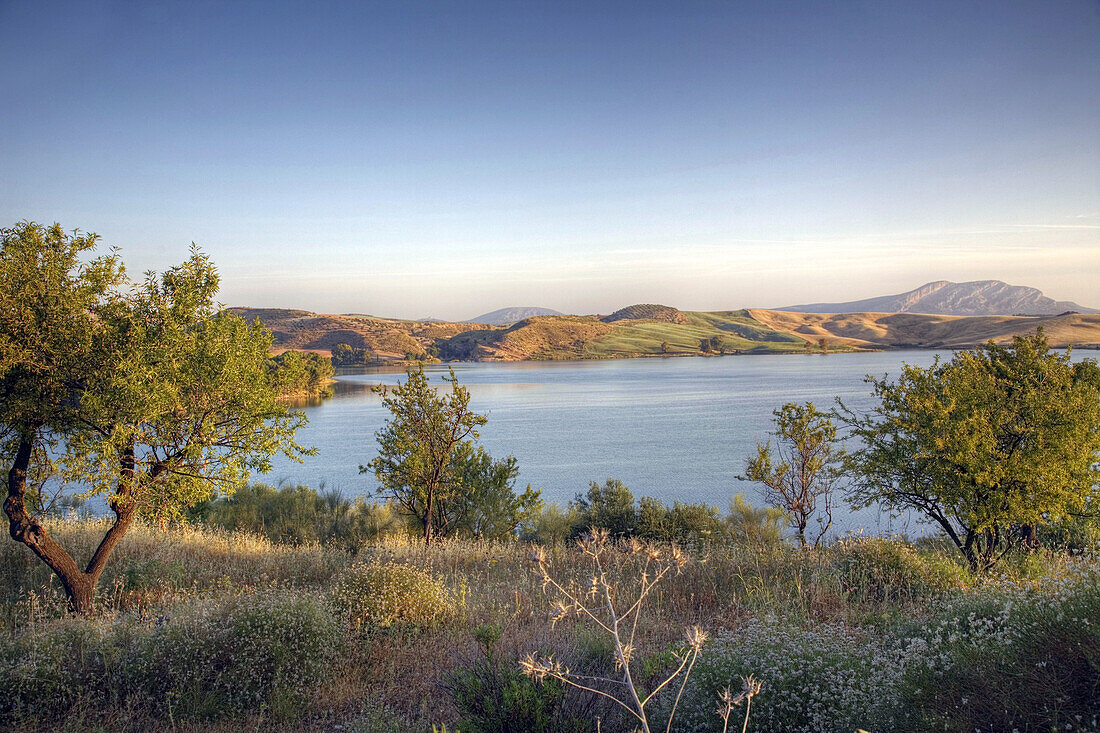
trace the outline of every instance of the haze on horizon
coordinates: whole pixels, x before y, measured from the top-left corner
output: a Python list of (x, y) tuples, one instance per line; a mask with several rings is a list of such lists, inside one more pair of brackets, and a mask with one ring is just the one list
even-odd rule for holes
[(542, 306), (575, 313), (608, 312), (632, 302), (660, 302), (695, 311), (854, 299), (906, 291), (932, 280), (996, 279), (1040, 288), (1050, 297), (1100, 308), (1100, 6), (1090, 0), (952, 3), (547, 3), (61, 3), (49, 1), (0, 3), (0, 227), (25, 218), (95, 232), (120, 249), (132, 273), (183, 261), (192, 240), (211, 255), (221, 272), (226, 304), (460, 319), (505, 306)]

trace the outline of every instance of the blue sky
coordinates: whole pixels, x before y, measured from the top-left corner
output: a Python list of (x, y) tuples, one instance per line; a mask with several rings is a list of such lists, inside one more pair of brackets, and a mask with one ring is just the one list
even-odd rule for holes
[(1039, 287), (1053, 297), (1100, 307), (1100, 4), (1094, 2), (710, 2), (62, 3), (0, 2), (0, 226), (27, 218), (97, 232), (120, 249), (133, 272), (182, 261), (192, 240), (209, 252), (222, 271), (224, 303), (412, 317), (464, 318), (507, 305), (540, 305), (573, 312), (608, 312), (631, 302), (661, 302), (687, 309), (720, 309), (866, 297), (906, 290), (933, 279), (998, 279)]

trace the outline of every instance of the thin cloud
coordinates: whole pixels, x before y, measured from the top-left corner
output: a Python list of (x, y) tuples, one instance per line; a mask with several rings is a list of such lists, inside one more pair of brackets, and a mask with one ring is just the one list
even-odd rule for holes
[(1013, 224), (1008, 226), (1013, 228), (1036, 229), (1100, 229), (1100, 224)]

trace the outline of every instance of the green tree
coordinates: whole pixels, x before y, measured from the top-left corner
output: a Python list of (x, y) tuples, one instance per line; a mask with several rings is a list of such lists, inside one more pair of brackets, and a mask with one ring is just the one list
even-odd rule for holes
[[(0, 341), (4, 346), (0, 369), (0, 410), (4, 416), (4, 458), (11, 464), (5, 508), (12, 538), (27, 545), (59, 578), (76, 612), (91, 611), (95, 585), (115, 547), (139, 514), (164, 520), (217, 491), (230, 492), (244, 481), (250, 470), (267, 471), (271, 455), (279, 451), (295, 459), (306, 451), (292, 440), (305, 417), (284, 407), (267, 353), (272, 340), (264, 328), (218, 310), (213, 301), (219, 279), (210, 261), (196, 250), (188, 261), (158, 277), (153, 273), (132, 293), (114, 253), (81, 267), (79, 257), (95, 247), (96, 236), (66, 236), (59, 226), (49, 229), (27, 222), (5, 231), (0, 259)], [(26, 502), (28, 478), (48, 474), (84, 488), (82, 498), (101, 494), (115, 517), (87, 564), (82, 566), (51, 537)]]
[(355, 347), (344, 343), (340, 343), (333, 346), (331, 350), (331, 361), (334, 366), (345, 367), (366, 366), (370, 364), (373, 352), (368, 347)]
[(329, 397), (333, 394), (330, 385), (335, 374), (332, 359), (312, 352), (289, 350), (272, 358), (272, 369), (278, 380), (278, 388), (282, 394), (292, 397)]
[(1009, 348), (993, 344), (956, 354), (948, 363), (937, 360), (927, 370), (906, 364), (897, 382), (868, 378), (879, 404), (866, 414), (857, 414), (841, 405), (841, 415), (864, 446), (850, 455), (848, 465), (856, 479), (850, 499), (856, 507), (879, 503), (896, 512), (913, 510), (936, 523), (957, 547), (974, 571), (986, 571), (1027, 534), (1021, 529), (1059, 520), (1097, 505), (1100, 477), (1100, 394), (1095, 361), (1073, 364), (1068, 356), (1051, 352), (1041, 331), (1030, 337), (1016, 337)]
[(486, 418), (469, 410), (469, 392), (459, 384), (452, 369), (449, 376), (443, 378), (451, 387), (449, 391), (436, 391), (420, 366), (407, 372), (407, 380), (395, 388), (377, 387), (384, 405), (393, 416), (376, 435), (380, 454), (366, 466), (360, 466), (360, 473), (374, 472), (379, 484), (378, 495), (394, 501), (422, 524), (425, 544), (430, 544), (435, 534), (446, 530), (449, 520), (440, 506), (467, 493), (469, 476), (462, 469), (476, 452), (475, 443), (479, 436), (477, 429), (486, 423)]
[[(829, 415), (816, 409), (811, 401), (803, 405), (787, 403), (773, 412), (775, 429), (772, 435), (777, 441), (773, 451), (772, 442), (757, 445), (757, 454), (745, 461), (745, 473), (736, 478), (763, 483), (766, 503), (785, 512), (795, 530), (801, 546), (817, 546), (831, 527), (833, 492), (840, 475), (845, 452), (836, 443), (837, 429)], [(806, 532), (811, 520), (816, 518), (817, 528), (809, 540)]]
[(634, 532), (636, 536), (649, 540), (684, 543), (704, 541), (723, 532), (723, 523), (718, 508), (704, 504), (687, 504), (676, 501), (671, 508), (665, 505), (658, 499), (651, 497), (642, 497), (638, 503)]
[(460, 484), (465, 490), (452, 498), (440, 502), (441, 512), (444, 518), (441, 524), (451, 529), (454, 533), (470, 537), (495, 540), (513, 536), (518, 528), (539, 516), (543, 507), (540, 491), (528, 485), (522, 493), (516, 494), (515, 481), (520, 472), (514, 455), (495, 462), (480, 446), (457, 466)]
[(621, 480), (608, 478), (603, 485), (592, 481), (586, 494), (578, 494), (574, 500), (581, 522), (574, 530), (574, 535), (579, 535), (593, 528), (606, 529), (613, 537), (623, 537), (635, 534), (637, 520), (633, 494)]

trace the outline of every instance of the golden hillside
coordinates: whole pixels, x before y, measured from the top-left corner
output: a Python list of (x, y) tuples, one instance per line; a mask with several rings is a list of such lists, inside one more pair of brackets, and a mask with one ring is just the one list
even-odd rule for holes
[(448, 361), (508, 361), (625, 358), (649, 356), (710, 356), (723, 354), (800, 352), (825, 347), (831, 351), (913, 348), (967, 348), (992, 340), (1001, 344), (1042, 326), (1052, 346), (1100, 345), (1100, 315), (1065, 314), (1054, 316), (954, 316), (902, 313), (815, 314), (757, 309), (719, 312), (680, 311), (664, 306), (632, 306), (618, 311), (619, 317), (581, 316), (536, 316), (506, 327), (471, 323), (419, 322), (360, 315), (324, 315), (301, 310), (236, 308), (232, 311), (250, 320), (258, 318), (274, 333), (276, 352), (294, 349), (328, 354), (337, 343), (370, 350), (372, 359), (382, 362), (435, 357)]
[(975, 346), (992, 340), (998, 343), (1010, 342), (1014, 336), (1031, 333), (1041, 326), (1053, 347), (1100, 344), (1100, 315), (1071, 313), (1049, 316), (955, 316), (903, 313), (866, 313), (820, 314), (751, 309), (746, 312), (755, 320), (773, 329), (798, 335), (809, 340), (827, 338), (833, 343), (864, 349), (887, 348), (963, 348)]

